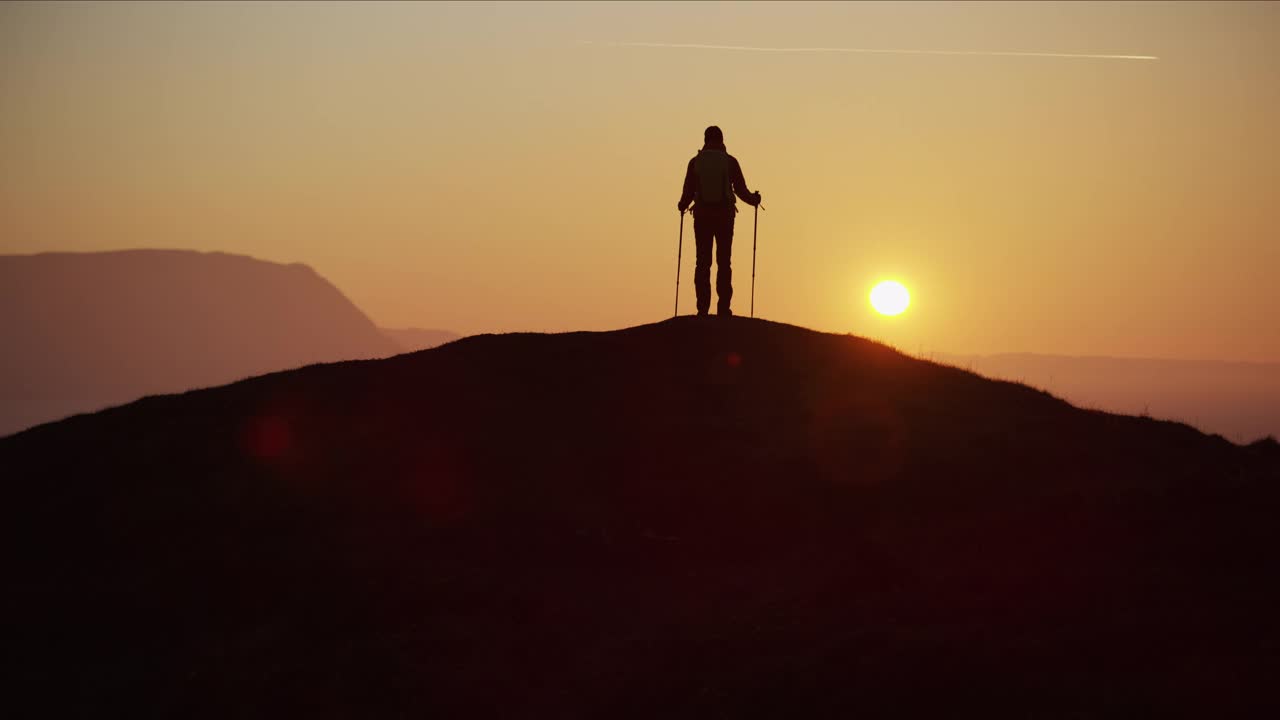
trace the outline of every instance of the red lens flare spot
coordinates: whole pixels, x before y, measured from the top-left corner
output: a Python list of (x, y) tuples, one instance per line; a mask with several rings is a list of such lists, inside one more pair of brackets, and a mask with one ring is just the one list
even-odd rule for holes
[(244, 434), (244, 445), (249, 455), (260, 460), (271, 460), (278, 459), (286, 455), (292, 447), (293, 438), (288, 422), (277, 416), (255, 417), (249, 422)]
[(729, 352), (726, 358), (726, 363), (729, 368), (738, 368), (742, 363), (742, 358), (737, 352)]

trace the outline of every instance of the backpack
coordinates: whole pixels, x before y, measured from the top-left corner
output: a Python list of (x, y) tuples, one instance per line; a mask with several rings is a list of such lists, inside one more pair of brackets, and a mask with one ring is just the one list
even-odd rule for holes
[(699, 151), (693, 162), (698, 181), (695, 197), (697, 203), (705, 205), (730, 205), (734, 203), (731, 184), (729, 155), (724, 150), (708, 150), (704, 149)]

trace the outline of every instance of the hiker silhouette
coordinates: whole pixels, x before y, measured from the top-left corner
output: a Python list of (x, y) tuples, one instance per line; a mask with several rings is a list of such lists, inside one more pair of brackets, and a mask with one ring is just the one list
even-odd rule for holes
[(682, 214), (693, 204), (696, 256), (694, 278), (698, 316), (705, 316), (709, 310), (711, 297), (710, 274), (713, 240), (715, 244), (717, 269), (716, 290), (718, 298), (717, 311), (719, 315), (731, 315), (732, 283), (731, 257), (736, 207), (734, 195), (753, 207), (761, 203), (760, 192), (752, 193), (748, 190), (739, 161), (727, 153), (721, 129), (711, 125), (704, 132), (704, 146), (688, 164), (678, 208)]

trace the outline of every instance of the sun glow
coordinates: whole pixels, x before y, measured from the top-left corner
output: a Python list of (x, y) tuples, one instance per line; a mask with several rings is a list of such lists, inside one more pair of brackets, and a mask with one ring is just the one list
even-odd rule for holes
[(889, 316), (899, 315), (906, 310), (910, 303), (910, 296), (906, 287), (897, 281), (887, 280), (879, 283), (870, 292), (870, 302), (874, 309), (881, 314)]

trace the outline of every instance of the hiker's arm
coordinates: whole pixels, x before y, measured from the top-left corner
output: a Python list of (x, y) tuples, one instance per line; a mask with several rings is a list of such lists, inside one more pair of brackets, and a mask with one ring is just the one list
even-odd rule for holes
[(736, 195), (744, 202), (750, 205), (755, 206), (759, 204), (761, 200), (759, 193), (752, 193), (747, 189), (747, 185), (739, 162), (734, 158), (732, 164), (731, 173), (733, 189)]
[(694, 168), (694, 161), (692, 158), (687, 167), (686, 175), (684, 180), (682, 194), (678, 204), (679, 211), (683, 213), (687, 209), (694, 199), (696, 184), (696, 174)]

